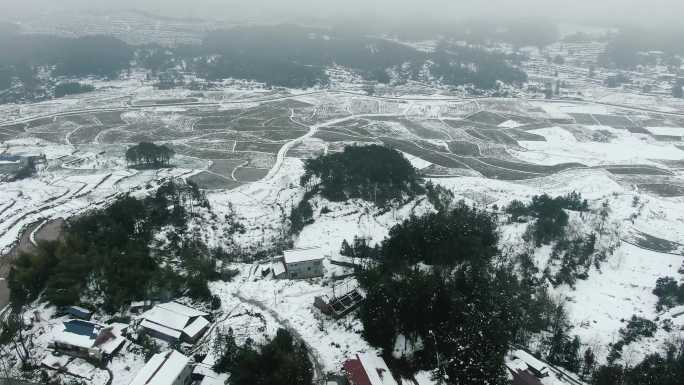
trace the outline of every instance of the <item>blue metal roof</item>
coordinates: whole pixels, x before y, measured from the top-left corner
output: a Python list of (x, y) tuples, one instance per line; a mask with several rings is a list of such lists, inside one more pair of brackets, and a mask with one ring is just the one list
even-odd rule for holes
[(96, 325), (92, 323), (86, 321), (78, 320), (71, 320), (64, 322), (65, 330), (67, 332), (79, 335), (90, 337), (91, 339), (95, 339), (97, 334), (95, 330)]

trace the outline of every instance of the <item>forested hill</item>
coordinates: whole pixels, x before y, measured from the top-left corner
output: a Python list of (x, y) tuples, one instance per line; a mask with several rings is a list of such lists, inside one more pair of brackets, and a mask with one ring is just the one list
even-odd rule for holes
[[(510, 64), (510, 58), (505, 55), (491, 53), (479, 48), (443, 44), (433, 53), (419, 51), (407, 46), (386, 40), (349, 32), (281, 25), (266, 27), (241, 27), (230, 30), (213, 32), (205, 38), (202, 48), (205, 54), (217, 54), (221, 56), (211, 61), (198, 62), (202, 72), (209, 78), (220, 78), (228, 76), (252, 78), (256, 80), (277, 85), (292, 86), (309, 85), (326, 81), (325, 68), (336, 64), (355, 70), (368, 80), (389, 83), (391, 79), (390, 74), (401, 73), (402, 80), (423, 80), (425, 65), (430, 68), (428, 75), (447, 84), (456, 85), (472, 84), (481, 89), (492, 89), (498, 80), (507, 83), (521, 82), (526, 80), (525, 74)], [(269, 71), (277, 67), (279, 71)]]
[(409, 81), (431, 82), (454, 86), (471, 85), (478, 89), (495, 89), (499, 83), (516, 84), (526, 81), (527, 75), (513, 64), (517, 57), (488, 51), (476, 46), (463, 46), (442, 41), (434, 52), (420, 51), (406, 45), (376, 37), (371, 37), (358, 33), (284, 25), (274, 26), (242, 27), (209, 33), (201, 45), (170, 48), (153, 45), (147, 46), (131, 46), (112, 37), (99, 35), (74, 38), (21, 34), (11, 25), (1, 25), (0, 31), (0, 89), (7, 89), (17, 78), (27, 90), (39, 83), (38, 69), (50, 69), (53, 75), (80, 78), (90, 76), (113, 78), (134, 64), (155, 73), (181, 69), (212, 81), (230, 78), (254, 80), (272, 86), (303, 88), (327, 84), (329, 80), (327, 70), (333, 66), (342, 66), (370, 81), (399, 84)]
[(91, 75), (110, 77), (117, 75), (120, 71), (128, 68), (133, 57), (133, 49), (122, 42), (111, 37), (95, 35), (72, 39), (41, 35), (32, 35), (20, 34), (10, 27), (0, 27), (0, 68), (12, 68), (18, 76), (25, 73), (31, 74), (35, 66), (55, 66), (57, 74), (78, 77), (83, 77)]

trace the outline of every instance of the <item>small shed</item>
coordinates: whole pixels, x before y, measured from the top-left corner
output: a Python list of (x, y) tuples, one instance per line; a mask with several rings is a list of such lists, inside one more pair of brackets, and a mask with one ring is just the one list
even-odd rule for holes
[(90, 320), (92, 316), (92, 312), (89, 310), (82, 307), (76, 306), (71, 306), (66, 309), (67, 314), (71, 315), (72, 317), (84, 320)]
[(324, 275), (323, 262), (324, 256), (321, 247), (313, 247), (311, 248), (304, 248), (288, 250), (284, 251), (283, 258), (287, 277), (291, 279), (302, 279), (320, 277)]
[(128, 310), (132, 313), (139, 313), (151, 309), (154, 303), (150, 300), (144, 300), (140, 301), (132, 301)]

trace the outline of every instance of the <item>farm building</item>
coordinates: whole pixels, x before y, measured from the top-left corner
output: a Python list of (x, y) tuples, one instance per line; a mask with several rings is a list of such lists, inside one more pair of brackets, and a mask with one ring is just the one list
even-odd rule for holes
[(354, 359), (347, 360), (343, 365), (343, 369), (346, 375), (350, 385), (398, 385), (384, 360), (380, 357), (371, 353), (358, 353)]
[(209, 325), (209, 321), (207, 319), (208, 313), (203, 312), (176, 302), (169, 302), (167, 303), (159, 304), (142, 314), (143, 319), (140, 325), (150, 336), (171, 342), (182, 341), (192, 343), (196, 341), (205, 332)]
[(115, 324), (106, 326), (83, 320), (70, 320), (63, 323), (62, 327), (54, 331), (53, 339), (49, 346), (55, 350), (68, 355), (101, 361), (113, 356), (123, 344), (126, 340), (123, 333), (128, 325), (122, 324)]
[(285, 272), (284, 276), (291, 279), (301, 279), (319, 277), (323, 276), (324, 272), (323, 267), (323, 262), (324, 256), (321, 248), (316, 247), (314, 248), (308, 248), (288, 250), (284, 251), (283, 257), (283, 261)]
[(545, 377), (549, 375), (549, 370), (548, 365), (533, 356), (529, 353), (522, 350), (517, 350), (512, 353), (513, 357), (521, 361), (526, 365), (528, 370), (536, 376), (541, 378)]
[(190, 358), (172, 349), (171, 351), (155, 354), (138, 373), (129, 385), (189, 385), (192, 381), (192, 370), (190, 364)]

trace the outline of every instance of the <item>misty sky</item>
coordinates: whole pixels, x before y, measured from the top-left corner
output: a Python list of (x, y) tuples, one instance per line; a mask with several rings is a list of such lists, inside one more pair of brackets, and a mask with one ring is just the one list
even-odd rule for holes
[(613, 24), (630, 23), (661, 25), (665, 22), (683, 23), (684, 1), (680, 0), (468, 0), (0, 0), (0, 13), (32, 12), (38, 11), (95, 9), (99, 10), (135, 8), (175, 16), (229, 19), (238, 19), (244, 15), (257, 20), (261, 16), (268, 20), (279, 19), (286, 21), (295, 18), (302, 18), (334, 20), (379, 18), (385, 20), (417, 19), (426, 22), (478, 18), (518, 18), (531, 19), (537, 17), (552, 18), (556, 20), (570, 19), (575, 22), (599, 20)]

